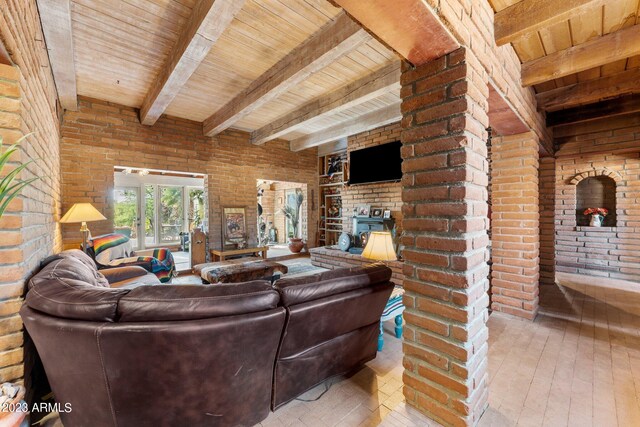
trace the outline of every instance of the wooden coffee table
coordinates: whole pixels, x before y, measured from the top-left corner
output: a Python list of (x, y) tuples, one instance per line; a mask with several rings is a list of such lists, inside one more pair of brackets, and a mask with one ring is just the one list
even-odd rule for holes
[(216, 262), (200, 264), (193, 267), (193, 273), (200, 276), (204, 284), (213, 283), (236, 283), (262, 279), (267, 279), (271, 278), (277, 273), (286, 274), (288, 270), (287, 266), (271, 261), (266, 261), (258, 257), (243, 258)]
[(263, 246), (259, 247), (252, 247), (248, 248), (227, 250), (217, 249), (210, 249), (212, 261), (223, 261), (227, 258), (232, 256), (252, 254), (257, 255), (261, 254), (262, 258), (266, 260), (267, 256), (268, 246)]

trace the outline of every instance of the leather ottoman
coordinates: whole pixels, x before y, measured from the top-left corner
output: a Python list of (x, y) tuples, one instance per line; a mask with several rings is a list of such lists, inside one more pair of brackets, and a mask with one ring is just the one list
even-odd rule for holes
[(270, 278), (277, 273), (286, 274), (288, 270), (287, 266), (273, 261), (267, 261), (258, 257), (247, 257), (242, 258), (217, 262), (205, 263), (197, 265), (192, 268), (193, 273), (199, 275), (202, 279), (204, 283), (237, 283), (260, 279)]

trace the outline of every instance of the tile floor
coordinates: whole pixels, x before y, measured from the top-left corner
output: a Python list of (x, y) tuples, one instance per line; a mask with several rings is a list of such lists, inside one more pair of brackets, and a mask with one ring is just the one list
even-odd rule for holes
[[(640, 284), (616, 280), (558, 274), (559, 285), (541, 287), (541, 311), (534, 323), (498, 313), (491, 314), (489, 321), (490, 341), (489, 362), (490, 390), (489, 407), (480, 421), (480, 426), (578, 426), (583, 427), (640, 426)], [(301, 396), (300, 400), (293, 401), (270, 415), (261, 426), (436, 426), (436, 424), (403, 403), (401, 342), (393, 337), (393, 323), (386, 325), (385, 347), (376, 359), (353, 377), (330, 380), (331, 386), (322, 397), (314, 401), (326, 388), (321, 385)]]

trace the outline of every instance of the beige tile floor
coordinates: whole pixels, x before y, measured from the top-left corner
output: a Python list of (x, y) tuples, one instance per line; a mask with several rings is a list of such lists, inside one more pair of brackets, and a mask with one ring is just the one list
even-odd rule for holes
[[(559, 285), (541, 287), (541, 311), (534, 323), (494, 312), (489, 318), (489, 366), (490, 388), (489, 407), (480, 421), (480, 426), (578, 426), (583, 427), (640, 426), (640, 284), (614, 280), (558, 274)], [(261, 426), (433, 426), (438, 425), (404, 404), (402, 393), (402, 357), (401, 342), (392, 336), (393, 326), (390, 322), (386, 327), (385, 348), (368, 366), (352, 377), (329, 380), (331, 387), (323, 396), (314, 401), (325, 389), (324, 384), (302, 395), (300, 400), (293, 401), (270, 415)]]

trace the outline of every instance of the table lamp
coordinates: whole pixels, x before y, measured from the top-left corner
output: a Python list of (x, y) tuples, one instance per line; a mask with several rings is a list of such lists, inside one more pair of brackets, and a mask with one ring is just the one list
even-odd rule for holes
[(60, 220), (60, 223), (82, 223), (80, 230), (82, 233), (83, 238), (82, 245), (82, 250), (86, 253), (89, 230), (87, 226), (87, 222), (105, 220), (107, 219), (94, 207), (89, 203), (75, 203)]
[(374, 231), (369, 234), (369, 237), (367, 243), (362, 254), (362, 257), (378, 261), (395, 261), (397, 258), (394, 248), (393, 240), (390, 232), (386, 231)]

